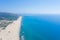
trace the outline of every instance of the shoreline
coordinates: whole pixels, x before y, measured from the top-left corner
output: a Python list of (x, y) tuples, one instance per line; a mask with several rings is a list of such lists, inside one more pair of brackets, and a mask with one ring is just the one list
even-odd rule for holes
[(22, 16), (20, 16), (17, 20), (13, 21), (14, 22), (10, 24), (5, 28), (7, 29), (2, 30), (0, 33), (0, 39), (5, 40), (20, 40), (19, 34), (21, 25)]

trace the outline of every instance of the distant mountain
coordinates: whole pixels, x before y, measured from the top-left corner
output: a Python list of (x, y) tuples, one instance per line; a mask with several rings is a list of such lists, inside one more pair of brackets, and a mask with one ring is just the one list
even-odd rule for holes
[(20, 16), (17, 14), (10, 13), (0, 12), (0, 13), (0, 20), (5, 20), (3, 19), (10, 20), (15, 20)]

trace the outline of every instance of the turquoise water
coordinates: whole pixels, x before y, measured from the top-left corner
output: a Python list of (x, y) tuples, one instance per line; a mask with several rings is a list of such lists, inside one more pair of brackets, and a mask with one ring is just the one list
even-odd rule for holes
[[(24, 35), (24, 39), (27, 40), (60, 40), (60, 23), (59, 25), (60, 21), (60, 17), (52, 16), (54, 17), (50, 16), (45, 16), (47, 15), (43, 16), (23, 16), (22, 20), (21, 33), (20, 31), (21, 35), (20, 33), (21, 36)], [(24, 33), (23, 34), (23, 32), (24, 32)]]

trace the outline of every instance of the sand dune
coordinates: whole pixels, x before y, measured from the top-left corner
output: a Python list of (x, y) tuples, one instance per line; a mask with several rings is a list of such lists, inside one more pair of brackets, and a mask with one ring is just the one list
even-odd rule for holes
[(19, 36), (19, 32), (21, 25), (21, 21), (22, 17), (20, 16), (18, 19), (6, 27), (6, 29), (0, 31), (0, 40), (20, 40)]

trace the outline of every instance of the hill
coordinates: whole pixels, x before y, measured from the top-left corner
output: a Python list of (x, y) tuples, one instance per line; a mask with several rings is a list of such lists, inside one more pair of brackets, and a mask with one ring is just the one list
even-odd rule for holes
[(16, 20), (19, 16), (16, 14), (8, 13), (0, 12), (0, 20), (6, 20), (4, 19), (9, 20)]

